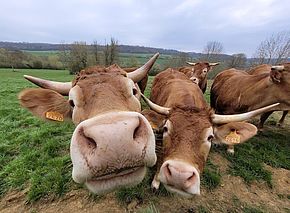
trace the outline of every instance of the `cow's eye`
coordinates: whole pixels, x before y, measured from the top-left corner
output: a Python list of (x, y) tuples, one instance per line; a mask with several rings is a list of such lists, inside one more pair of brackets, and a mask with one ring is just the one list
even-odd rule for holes
[(133, 88), (132, 91), (134, 96), (136, 96), (138, 94), (138, 90), (135, 88)]
[(73, 100), (69, 100), (69, 103), (71, 107), (75, 107), (74, 101)]
[(210, 142), (212, 142), (212, 141), (214, 137), (215, 136), (212, 135), (208, 136), (207, 140)]

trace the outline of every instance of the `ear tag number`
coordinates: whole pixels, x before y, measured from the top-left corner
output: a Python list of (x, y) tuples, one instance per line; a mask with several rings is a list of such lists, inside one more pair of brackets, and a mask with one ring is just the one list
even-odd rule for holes
[(63, 122), (64, 121), (64, 117), (63, 114), (62, 114), (58, 112), (48, 111), (50, 112), (46, 112), (45, 115), (46, 118), (51, 120)]
[(241, 137), (236, 131), (235, 129), (234, 131), (232, 131), (225, 137), (225, 141), (230, 144), (239, 144), (240, 142)]

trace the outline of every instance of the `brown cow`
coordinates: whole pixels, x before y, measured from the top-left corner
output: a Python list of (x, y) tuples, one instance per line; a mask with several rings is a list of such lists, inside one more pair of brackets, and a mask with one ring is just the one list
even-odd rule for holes
[(210, 150), (211, 142), (228, 144), (231, 145), (244, 142), (256, 134), (257, 128), (253, 125), (248, 123), (242, 122), (250, 117), (262, 112), (268, 108), (238, 115), (215, 115), (206, 102), (198, 85), (192, 83), (185, 74), (172, 69), (167, 69), (156, 76), (152, 84), (151, 97), (151, 101), (143, 96), (145, 100), (154, 111), (148, 110), (142, 112), (149, 121), (154, 129), (163, 129), (163, 135), (162, 146), (157, 149), (160, 153), (158, 155), (157, 172), (152, 183), (153, 188), (157, 189), (162, 181), (167, 190), (178, 193), (185, 196), (191, 196), (195, 194), (200, 194), (200, 176), (204, 168), (206, 160)]
[(207, 76), (209, 72), (213, 69), (213, 67), (218, 65), (219, 63), (200, 62), (195, 63), (193, 62), (188, 62), (186, 63), (192, 66), (188, 67), (190, 66), (186, 66), (178, 68), (178, 72), (179, 71), (183, 73), (190, 78), (190, 80), (194, 83), (198, 84), (203, 93), (205, 93), (207, 86)]
[[(149, 123), (145, 117), (141, 114), (140, 93), (135, 84), (145, 77), (157, 58), (159, 54), (155, 54), (144, 66), (128, 74), (117, 65), (113, 65), (107, 68), (101, 67), (91, 67), (80, 72), (72, 82), (66, 83), (53, 82), (29, 76), (25, 76), (25, 78), (46, 89), (26, 89), (20, 93), (19, 98), (21, 105), (29, 110), (36, 116), (46, 119), (62, 121), (65, 119), (71, 119), (76, 126), (71, 139), (70, 153), (73, 166), (72, 176), (75, 182), (80, 183), (84, 183), (90, 191), (99, 194), (108, 192), (120, 187), (135, 185), (143, 180), (146, 172), (146, 167), (150, 167), (154, 165), (156, 161), (154, 134)], [(62, 95), (68, 95), (69, 99), (64, 98)]]
[[(252, 75), (258, 75), (264, 73), (269, 73), (271, 72), (271, 68), (272, 66), (268, 64), (263, 64), (252, 68), (246, 72)], [(268, 117), (271, 113), (270, 112), (263, 115), (262, 114), (261, 119), (259, 124), (259, 128), (262, 129), (264, 124), (264, 123)], [(288, 113), (288, 111), (283, 111), (283, 112), (282, 116), (278, 122), (278, 126), (282, 126), (286, 117)]]
[(281, 103), (280, 105), (265, 113), (261, 117), (261, 124), (263, 124), (270, 114), (274, 111), (289, 110), (290, 106), (290, 63), (286, 63), (281, 66), (272, 66), (271, 71), (267, 73), (263, 73), (255, 75), (250, 75), (246, 72), (233, 69), (226, 70), (218, 74), (214, 80), (211, 90), (211, 106), (215, 109), (217, 113), (224, 114), (230, 114), (243, 112), (259, 108), (277, 102)]

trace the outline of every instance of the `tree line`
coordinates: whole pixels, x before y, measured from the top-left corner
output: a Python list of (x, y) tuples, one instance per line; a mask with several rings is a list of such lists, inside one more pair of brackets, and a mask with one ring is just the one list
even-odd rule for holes
[[(72, 44), (59, 43), (59, 49), (58, 54), (54, 54), (45, 56), (31, 54), (28, 52), (16, 50), (0, 49), (0, 67), (23, 68), (32, 68), (39, 69), (43, 68), (48, 69), (68, 69), (72, 75), (89, 66), (98, 65), (108, 66), (115, 63), (123, 65), (125, 64), (120, 59), (120, 46), (115, 38), (111, 38), (109, 43), (105, 42), (105, 45), (101, 45), (96, 41), (91, 44), (79, 41)], [(170, 55), (166, 58), (164, 63), (155, 65), (152, 74), (155, 74), (169, 67), (178, 67), (186, 65), (186, 61), (191, 61), (195, 62), (199, 61), (220, 62), (221, 65), (217, 67), (214, 72), (210, 73), (210, 77), (225, 69), (230, 68), (245, 69), (249, 67), (265, 63), (272, 64), (278, 64), (288, 60), (290, 56), (290, 32), (279, 32), (262, 41), (257, 48), (252, 58), (248, 59), (245, 53), (239, 53), (231, 55), (224, 55), (224, 47), (222, 43), (218, 41), (211, 41), (207, 42), (203, 49), (202, 54), (196, 54), (175, 51), (174, 54)], [(125, 67), (131, 67), (140, 66), (141, 64), (136, 57), (132, 56), (126, 63)]]

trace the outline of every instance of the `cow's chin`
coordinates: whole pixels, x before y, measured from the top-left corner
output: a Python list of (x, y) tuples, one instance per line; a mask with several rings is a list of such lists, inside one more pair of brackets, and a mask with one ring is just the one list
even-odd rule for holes
[(187, 192), (183, 190), (178, 189), (176, 188), (163, 183), (163, 184), (167, 191), (171, 192), (172, 193), (180, 195), (187, 198), (191, 198), (195, 195), (200, 195), (200, 191), (195, 192), (194, 194)]
[(111, 174), (103, 175), (98, 177), (94, 177), (86, 181), (85, 184), (89, 190), (93, 193), (98, 194), (105, 194), (110, 192), (119, 188), (126, 187), (126, 188), (134, 186), (140, 183), (144, 178), (146, 174), (146, 167), (144, 166), (142, 167), (137, 167), (125, 170), (116, 174)]

